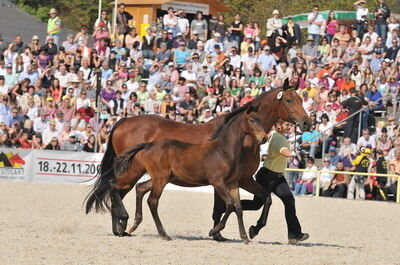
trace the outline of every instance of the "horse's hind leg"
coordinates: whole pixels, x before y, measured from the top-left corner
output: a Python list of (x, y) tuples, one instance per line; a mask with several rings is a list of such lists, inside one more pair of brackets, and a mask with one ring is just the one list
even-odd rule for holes
[(120, 190), (114, 187), (113, 187), (111, 191), (111, 211), (112, 219), (113, 231), (114, 235), (124, 236), (126, 235), (125, 230), (127, 226), (127, 221), (129, 217), (129, 216), (123, 204), (120, 193)]
[(232, 197), (230, 196), (229, 191), (224, 183), (220, 183), (222, 184), (213, 184), (215, 190), (225, 202), (226, 206), (226, 210), (220, 222), (214, 228), (210, 230), (209, 235), (209, 236), (213, 236), (225, 228), (226, 221), (228, 220), (229, 216), (234, 210), (234, 201)]
[(131, 228), (130, 227), (129, 233), (133, 233), (135, 231), (142, 221), (143, 214), (142, 213), (142, 204), (144, 195), (151, 190), (152, 186), (151, 178), (150, 180), (140, 183), (136, 185), (136, 209), (134, 223)]
[(114, 235), (124, 236), (128, 234), (124, 231), (126, 230), (128, 221), (129, 215), (122, 201), (122, 200), (126, 195), (134, 186), (144, 173), (144, 170), (142, 166), (138, 165), (138, 163), (132, 163), (133, 167), (125, 173), (117, 176), (111, 192), (111, 204), (112, 226)]
[(152, 181), (153, 186), (151, 190), (150, 194), (148, 198), (148, 204), (150, 209), (160, 237), (165, 240), (172, 240), (167, 234), (164, 229), (158, 214), (158, 207), (159, 199), (165, 186), (167, 183), (167, 179), (165, 178), (157, 178), (155, 179), (152, 174)]

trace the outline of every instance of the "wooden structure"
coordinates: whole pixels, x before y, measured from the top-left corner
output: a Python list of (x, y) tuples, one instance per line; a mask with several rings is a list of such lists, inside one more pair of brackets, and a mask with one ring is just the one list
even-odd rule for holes
[(142, 24), (149, 25), (156, 21), (157, 16), (161, 15), (161, 12), (166, 11), (169, 7), (173, 7), (175, 11), (176, 10), (184, 10), (188, 16), (188, 17), (192, 17), (197, 11), (202, 11), (204, 15), (208, 15), (215, 14), (222, 12), (231, 12), (231, 10), (223, 3), (218, 0), (150, 0), (118, 0), (118, 3), (124, 3), (126, 6), (126, 11), (134, 16), (134, 21), (131, 21), (131, 25), (139, 29), (140, 29)]

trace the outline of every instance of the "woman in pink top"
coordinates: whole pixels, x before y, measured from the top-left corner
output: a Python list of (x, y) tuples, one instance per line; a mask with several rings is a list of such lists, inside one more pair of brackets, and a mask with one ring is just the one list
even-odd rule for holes
[(132, 49), (135, 42), (139, 42), (141, 45), (141, 40), (140, 35), (137, 34), (136, 29), (137, 28), (131, 28), (128, 33), (125, 37), (125, 45), (128, 49)]
[(336, 34), (338, 26), (338, 22), (336, 18), (335, 17), (335, 13), (332, 11), (330, 11), (328, 17), (326, 25), (326, 36), (327, 38), (329, 43), (331, 43), (332, 40), (334, 35)]
[(248, 21), (244, 30), (244, 36), (250, 35), (252, 39), (253, 40), (254, 40), (255, 30), (253, 26), (253, 23), (249, 22)]
[(94, 32), (92, 36), (95, 40), (94, 46), (97, 47), (99, 46), (99, 43), (101, 39), (105, 39), (109, 38), (109, 34), (106, 30), (104, 22), (100, 22), (98, 27), (97, 28)]

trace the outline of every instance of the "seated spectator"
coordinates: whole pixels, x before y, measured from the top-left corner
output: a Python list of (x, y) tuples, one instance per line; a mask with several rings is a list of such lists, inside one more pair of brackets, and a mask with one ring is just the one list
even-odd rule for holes
[(60, 146), (58, 140), (58, 138), (56, 137), (52, 137), (50, 141), (48, 141), (48, 143), (45, 147), (44, 149), (47, 150), (60, 150)]
[(79, 141), (78, 143), (75, 135), (70, 135), (68, 141), (65, 142), (61, 145), (60, 150), (67, 151), (81, 151), (81, 147)]
[[(330, 187), (334, 174), (332, 173), (321, 172), (320, 175), (320, 184), (322, 189), (322, 193), (326, 193), (324, 192)], [(335, 166), (332, 164), (330, 159), (326, 157), (322, 160), (323, 164), (320, 170), (323, 171), (335, 171)]]
[[(333, 175), (333, 177), (328, 189), (324, 191), (323, 196), (339, 198), (346, 198), (347, 192), (347, 188), (349, 180), (349, 179), (348, 175), (337, 173)], [(344, 165), (343, 161), (339, 161), (337, 164), (335, 171), (345, 171), (344, 169)]]
[(317, 173), (315, 172), (310, 172), (306, 170), (318, 170), (318, 168), (314, 165), (315, 161), (312, 157), (307, 160), (307, 164), (302, 176), (300, 180), (296, 183), (295, 188), (294, 195), (297, 196), (299, 195), (302, 196), (306, 195), (308, 193), (313, 193), (314, 188), (313, 186), (315, 181), (317, 177)]
[(317, 149), (319, 146), (320, 137), (321, 137), (320, 133), (316, 130), (316, 126), (314, 125), (313, 124), (310, 130), (311, 131), (307, 131), (302, 134), (302, 143), (301, 147), (302, 151), (308, 153), (308, 154), (311, 158), (315, 158), (315, 156), (318, 150)]
[(82, 150), (82, 151), (87, 152), (89, 152), (94, 153), (95, 151), (95, 143), (96, 139), (93, 133), (92, 135), (90, 135), (87, 142), (83, 145)]
[(363, 129), (362, 132), (362, 136), (358, 139), (357, 144), (357, 148), (360, 149), (361, 147), (365, 147), (369, 146), (373, 149), (377, 148), (376, 147), (376, 142), (375, 137), (374, 135), (370, 135), (369, 129)]

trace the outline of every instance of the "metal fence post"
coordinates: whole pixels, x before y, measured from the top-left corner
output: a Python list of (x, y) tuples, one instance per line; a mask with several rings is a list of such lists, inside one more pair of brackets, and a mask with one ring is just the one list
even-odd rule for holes
[(318, 172), (317, 175), (316, 191), (316, 196), (319, 197), (320, 195), (320, 176), (321, 172)]
[(325, 156), (325, 154), (326, 142), (324, 138), (325, 136), (325, 132), (322, 132), (322, 141), (323, 139), (322, 148), (322, 160), (324, 160)]
[(400, 176), (397, 176), (397, 194), (396, 203), (400, 203)]
[(362, 110), (359, 114), (359, 118), (358, 131), (358, 137), (359, 139), (361, 135), (362, 121), (362, 112), (363, 112)]

